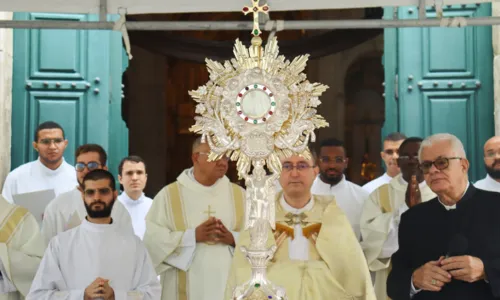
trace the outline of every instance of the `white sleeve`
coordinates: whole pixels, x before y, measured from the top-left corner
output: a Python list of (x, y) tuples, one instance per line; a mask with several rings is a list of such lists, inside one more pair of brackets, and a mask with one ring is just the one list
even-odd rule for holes
[(9, 279), (6, 274), (7, 274), (5, 268), (4, 268), (2, 260), (0, 258), (0, 294), (5, 293), (16, 292), (17, 290), (15, 286), (13, 284)]
[(161, 287), (155, 270), (151, 261), (151, 259), (146, 249), (140, 240), (138, 242), (138, 248), (136, 261), (136, 265), (132, 288), (128, 291), (124, 290), (114, 289), (112, 285), (111, 286), (114, 290), (115, 297), (114, 298), (118, 300), (161, 300)]
[(70, 290), (66, 289), (65, 281), (60, 270), (58, 258), (59, 250), (57, 244), (58, 243), (57, 239), (52, 239), (44, 255), (34, 279), (29, 293), (26, 298), (26, 300), (48, 300), (53, 299), (76, 300), (80, 300), (84, 299), (84, 289)]
[(416, 289), (414, 285), (413, 284), (413, 275), (411, 278), (410, 298), (410, 300), (414, 296), (422, 290), (420, 289)]
[(196, 237), (194, 229), (187, 229), (184, 233), (180, 245), (172, 254), (167, 257), (166, 262), (170, 265), (184, 271), (188, 271), (194, 257), (196, 246)]
[(12, 173), (9, 173), (6, 178), (4, 183), (2, 191), (2, 195), (8, 202), (13, 204), (12, 192), (12, 187), (15, 183), (13, 182)]
[(390, 226), (386, 241), (385, 241), (383, 245), (380, 253), (379, 258), (383, 259), (386, 258), (390, 258), (397, 250), (399, 245), (398, 244), (398, 225), (395, 219), (393, 218), (390, 223)]
[[(230, 232), (232, 233), (235, 243), (236, 246), (238, 243), (239, 236), (239, 232), (231, 231)], [(229, 246), (229, 250), (232, 256), (233, 254), (234, 256), (234, 252), (235, 248), (233, 246)]]

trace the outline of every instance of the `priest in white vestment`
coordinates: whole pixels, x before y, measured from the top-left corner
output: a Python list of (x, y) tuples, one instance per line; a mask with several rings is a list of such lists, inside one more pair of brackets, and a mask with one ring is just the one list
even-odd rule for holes
[(381, 157), (385, 164), (386, 168), (386, 172), (379, 177), (369, 182), (361, 187), (370, 194), (379, 187), (390, 182), (393, 177), (397, 176), (400, 172), (397, 162), (399, 148), (401, 144), (406, 138), (406, 136), (398, 132), (394, 132), (387, 135), (383, 142), (383, 151), (380, 153)]
[(344, 213), (347, 217), (358, 239), (361, 237), (359, 224), (362, 208), (369, 195), (369, 194), (358, 185), (346, 180), (344, 172), (347, 167), (348, 161), (343, 143), (336, 139), (329, 139), (324, 141), (320, 144), (318, 164), (320, 173), (315, 180), (311, 189), (311, 192), (316, 195), (330, 195), (335, 196), (337, 205)]
[[(73, 228), (81, 224), (87, 215), (87, 211), (82, 200), (81, 192), (78, 185), (74, 185), (72, 190), (62, 194), (57, 197), (49, 203), (45, 210), (41, 230), (47, 244), (55, 236), (59, 233)], [(85, 144), (78, 147), (75, 153), (75, 159), (76, 163), (74, 168), (72, 168), (72, 172), (76, 174), (79, 184), (81, 184), (86, 174), (95, 169), (102, 169), (106, 170), (107, 155), (104, 149), (100, 146), (96, 144)], [(128, 212), (120, 201), (114, 204), (111, 216), (114, 221), (116, 226), (132, 232), (133, 230), (131, 218)]]
[(131, 217), (135, 234), (142, 240), (146, 229), (145, 218), (153, 202), (151, 198), (145, 196), (143, 192), (147, 182), (146, 164), (142, 158), (138, 156), (128, 156), (119, 163), (118, 177), (124, 191), (118, 196), (118, 200), (122, 203), (129, 213)]
[(477, 188), (484, 190), (496, 192), (500, 192), (500, 136), (494, 136), (487, 141), (484, 146), (484, 159), (485, 167), (487, 174), (485, 178), (477, 181), (474, 185)]
[(159, 283), (149, 255), (141, 240), (131, 232), (125, 232), (121, 230), (111, 217), (111, 211), (117, 196), (114, 176), (106, 170), (97, 169), (88, 173), (83, 179), (81, 199), (87, 210), (87, 216), (80, 226), (59, 234), (51, 240), (40, 265), (26, 300), (39, 300), (60, 299), (75, 300), (94, 299), (115, 300), (127, 299), (150, 300), (159, 300), (161, 295)]
[(11, 203), (14, 203), (13, 195), (28, 193), (45, 190), (53, 190), (56, 196), (70, 190), (76, 186), (77, 182), (73, 167), (64, 161), (63, 155), (68, 142), (65, 138), (63, 129), (60, 125), (54, 122), (46, 122), (39, 125), (36, 131), (33, 146), (39, 156), (37, 160), (21, 165), (9, 173), (5, 181), (2, 192), (3, 197)]
[[(418, 164), (418, 150), (422, 141), (422, 138), (409, 138), (404, 141), (399, 149), (399, 154), (398, 163), (401, 170), (401, 174), (392, 179), (389, 184), (383, 185), (374, 191), (364, 205), (363, 212), (361, 218), (362, 245), (370, 270), (375, 273), (375, 289), (378, 300), (384, 300), (389, 299), (386, 290), (386, 284), (391, 266), (391, 255), (398, 250), (398, 232), (399, 224), (402, 213), (409, 209), (408, 203), (410, 203), (410, 192), (414, 192), (418, 202), (424, 202), (437, 197), (427, 185)], [(411, 182), (412, 176), (416, 176), (418, 184), (412, 187), (408, 182)]]
[[(302, 156), (294, 155), (283, 160), (280, 181), (284, 191), (276, 196), (276, 229), (274, 233), (269, 226), (269, 238), (266, 247), (277, 246), (277, 250), (267, 270), (268, 279), (275, 284), (284, 288), (289, 300), (330, 300), (343, 299), (376, 300), (366, 261), (358, 241), (346, 216), (336, 204), (335, 197), (314, 195), (311, 192), (311, 186), (317, 173), (314, 169), (314, 159), (306, 159)], [(249, 281), (251, 273), (251, 266), (240, 249), (242, 245), (248, 247), (250, 243), (250, 235), (248, 230), (241, 233), (231, 267), (224, 300), (230, 300), (235, 287)]]
[(33, 215), (24, 208), (10, 203), (0, 196), (0, 300), (16, 300), (23, 299), (28, 294), (30, 287), (43, 255), (45, 248), (43, 240), (40, 234), (39, 227), (37, 222)]
[(225, 175), (228, 168), (228, 159), (224, 157), (216, 161), (208, 161), (210, 147), (199, 138), (193, 144), (192, 155), (193, 167), (182, 172), (175, 182), (163, 188), (155, 197), (151, 208), (146, 218), (146, 231), (144, 240), (157, 272), (161, 276), (162, 290), (162, 300), (209, 300), (222, 299), (235, 244), (238, 239), (238, 232), (243, 228), (245, 191), (235, 184), (231, 183)]

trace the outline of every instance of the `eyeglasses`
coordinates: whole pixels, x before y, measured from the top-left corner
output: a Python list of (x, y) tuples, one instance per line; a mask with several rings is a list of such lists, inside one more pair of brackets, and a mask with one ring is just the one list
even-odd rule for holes
[(76, 171), (81, 172), (83, 172), (85, 169), (86, 166), (90, 172), (91, 171), (99, 168), (100, 164), (100, 163), (93, 161), (90, 162), (86, 164), (81, 162), (75, 164), (75, 167)]
[(411, 161), (409, 160), (417, 161), (418, 159), (418, 157), (416, 156), (399, 156), (398, 159), (398, 161)]
[(58, 144), (62, 143), (65, 140), (62, 138), (52, 138), (54, 139), (47, 138), (43, 138), (45, 139), (41, 139), (38, 143), (45, 145), (51, 145), (53, 143), (57, 145)]
[[(219, 159), (220, 160), (229, 161), (229, 157), (228, 157), (224, 155), (224, 156)], [(202, 155), (207, 155), (207, 156), (211, 153), (204, 152), (195, 152)]]
[(461, 160), (464, 158), (458, 157), (447, 157), (449, 158), (444, 157), (440, 157), (433, 161), (425, 161), (420, 164), (421, 169), (424, 174), (428, 174), (433, 165), (439, 170), (443, 170), (449, 167), (449, 161), (455, 159)]
[(289, 172), (296, 168), (298, 172), (305, 171), (303, 170), (309, 169), (314, 167), (315, 166), (310, 166), (308, 163), (304, 162), (300, 162), (296, 164), (298, 165), (294, 165), (291, 163), (283, 163), (282, 168), (284, 171)]
[(383, 152), (388, 155), (398, 154), (399, 152), (399, 150), (397, 149), (385, 149)]
[(488, 152), (485, 154), (485, 158), (490, 158), (488, 159), (495, 158), (496, 156), (500, 156), (500, 152), (496, 152), (490, 151), (492, 152)]
[(106, 196), (110, 194), (111, 192), (111, 188), (100, 188), (98, 189), (86, 189), (84, 192), (85, 196), (89, 197), (93, 197), (96, 193), (96, 192), (103, 196)]
[(337, 164), (340, 164), (345, 162), (345, 158), (344, 158), (340, 156), (336, 156), (338, 157), (331, 158), (327, 156), (322, 156), (324, 157), (320, 157), (320, 161), (327, 164), (333, 162)]

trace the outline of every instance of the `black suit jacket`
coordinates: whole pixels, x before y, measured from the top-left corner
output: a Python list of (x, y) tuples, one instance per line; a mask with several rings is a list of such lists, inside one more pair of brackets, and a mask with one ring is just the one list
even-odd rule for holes
[(427, 262), (438, 260), (440, 256), (447, 256), (450, 239), (457, 234), (464, 235), (469, 242), (465, 254), (480, 258), (483, 262), (488, 282), (482, 280), (472, 283), (455, 280), (445, 285), (440, 292), (434, 292), (422, 291), (413, 296), (412, 300), (477, 300), (500, 299), (500, 193), (490, 192), (478, 189), (471, 184), (464, 196), (457, 204), (456, 209), (447, 210), (436, 198), (413, 207), (402, 215), (399, 230), (399, 249), (392, 257), (392, 269), (388, 277), (387, 286), (388, 296), (394, 300), (410, 300), (411, 279), (413, 272)]

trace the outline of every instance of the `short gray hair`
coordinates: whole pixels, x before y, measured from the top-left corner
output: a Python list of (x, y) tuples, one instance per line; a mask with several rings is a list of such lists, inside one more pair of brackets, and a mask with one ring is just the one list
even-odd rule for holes
[(439, 133), (430, 136), (424, 139), (421, 144), (418, 153), (418, 157), (420, 162), (422, 162), (421, 155), (424, 148), (432, 146), (434, 143), (439, 142), (448, 141), (450, 144), (455, 156), (466, 158), (466, 153), (462, 142), (454, 135), (447, 133)]

